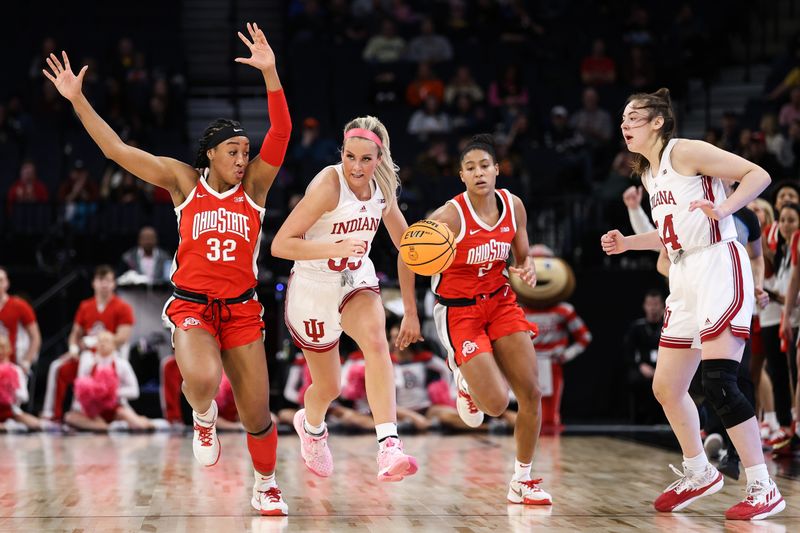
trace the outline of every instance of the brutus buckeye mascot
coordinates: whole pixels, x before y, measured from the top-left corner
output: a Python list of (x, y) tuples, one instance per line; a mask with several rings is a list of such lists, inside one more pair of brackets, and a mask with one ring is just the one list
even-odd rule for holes
[(539, 332), (534, 341), (538, 362), (539, 382), (542, 393), (542, 432), (558, 432), (561, 428), (560, 406), (563, 389), (563, 376), (562, 365), (580, 355), (591, 342), (591, 334), (571, 304), (565, 301), (573, 294), (575, 287), (575, 276), (570, 266), (563, 260), (554, 256), (552, 250), (543, 245), (532, 245), (528, 254), (533, 258), (537, 275), (537, 285), (532, 288), (512, 274), (510, 281), (529, 322), (538, 326)]

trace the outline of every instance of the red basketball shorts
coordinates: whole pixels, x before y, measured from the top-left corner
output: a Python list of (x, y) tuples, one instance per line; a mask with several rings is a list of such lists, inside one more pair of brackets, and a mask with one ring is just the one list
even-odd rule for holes
[(448, 363), (459, 366), (480, 353), (493, 353), (492, 342), (500, 338), (519, 332), (531, 332), (531, 326), (517, 303), (516, 296), (509, 286), (493, 296), (478, 297), (474, 305), (462, 307), (445, 306), (437, 302), (434, 308), (434, 318), (438, 334), (448, 354)]
[(174, 343), (174, 335), (176, 328), (186, 331), (195, 328), (200, 328), (209, 332), (218, 341), (221, 351), (246, 345), (264, 338), (264, 323), (262, 319), (263, 307), (255, 298), (242, 303), (231, 304), (227, 306), (230, 311), (230, 317), (224, 308), (215, 311), (215, 315), (212, 320), (208, 312), (204, 313), (207, 305), (179, 299), (172, 296), (165, 305), (162, 317), (165, 324), (171, 329)]

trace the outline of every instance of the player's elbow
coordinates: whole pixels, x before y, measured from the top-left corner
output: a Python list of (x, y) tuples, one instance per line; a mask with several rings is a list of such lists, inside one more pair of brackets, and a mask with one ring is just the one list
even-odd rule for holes
[(270, 252), (273, 257), (284, 259), (288, 259), (285, 244), (285, 240), (276, 236), (271, 243), (270, 248)]

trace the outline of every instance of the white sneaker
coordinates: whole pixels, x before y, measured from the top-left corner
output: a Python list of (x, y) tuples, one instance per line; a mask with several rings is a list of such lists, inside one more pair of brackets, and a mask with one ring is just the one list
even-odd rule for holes
[(507, 498), (510, 503), (530, 505), (552, 505), (552, 499), (551, 495), (540, 488), (539, 485), (543, 479), (519, 480), (512, 479), (510, 483)]
[(783, 511), (786, 506), (785, 501), (773, 480), (769, 479), (765, 484), (759, 480), (747, 485), (746, 490), (747, 496), (743, 501), (735, 505), (726, 511), (726, 519), (733, 520), (760, 520)]
[(468, 386), (459, 369), (454, 364), (453, 369), (454, 379), (458, 389), (457, 400), (457, 410), (460, 417), (465, 424), (471, 427), (477, 427), (481, 425), (484, 419), (484, 413), (478, 409), (469, 392)]
[(162, 418), (155, 418), (150, 420), (150, 422), (154, 431), (169, 431), (171, 428), (171, 424), (166, 420)]
[(271, 484), (266, 484), (262, 482), (256, 481), (253, 489), (253, 493), (251, 501), (251, 506), (258, 511), (263, 516), (288, 516), (288, 506), (284, 501), (280, 490), (274, 482)]
[(27, 433), (29, 429), (26, 425), (17, 421), (12, 418), (10, 418), (5, 421), (4, 426), (8, 433)]
[(128, 422), (121, 420), (114, 420), (109, 423), (108, 430), (110, 432), (126, 432), (130, 430)]
[(193, 452), (196, 459), (201, 465), (208, 467), (213, 466), (218, 462), (221, 452), (221, 445), (217, 436), (216, 430), (217, 408), (216, 402), (212, 400), (213, 413), (213, 420), (210, 424), (199, 419), (196, 412), (193, 411), (194, 430), (193, 443)]

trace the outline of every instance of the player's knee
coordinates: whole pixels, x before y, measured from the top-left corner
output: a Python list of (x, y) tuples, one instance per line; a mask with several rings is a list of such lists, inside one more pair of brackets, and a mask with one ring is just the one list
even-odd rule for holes
[(668, 405), (680, 400), (681, 397), (686, 391), (678, 391), (674, 386), (674, 385), (667, 380), (659, 379), (654, 379), (652, 385), (652, 391), (657, 401), (662, 405)]
[(341, 393), (341, 383), (337, 380), (325, 379), (314, 383), (313, 385), (315, 392), (318, 396), (320, 398), (326, 401), (330, 402), (338, 398)]
[(269, 427), (271, 420), (270, 414), (268, 409), (259, 409), (252, 412), (239, 412), (240, 421), (245, 431), (252, 434), (256, 434)]
[(755, 412), (753, 407), (741, 391), (738, 385), (738, 370), (740, 365), (737, 361), (724, 359), (715, 359), (702, 361), (702, 383), (704, 392), (709, 402), (713, 406), (725, 428), (731, 428), (755, 416)]
[(359, 338), (358, 345), (364, 353), (366, 357), (373, 354), (378, 354), (381, 356), (385, 356), (389, 349), (387, 340), (383, 328), (378, 327), (376, 328), (372, 328), (364, 335)]
[(536, 382), (528, 387), (527, 386), (525, 393), (520, 395), (515, 395), (520, 406), (520, 409), (530, 407), (531, 409), (538, 410), (542, 397), (541, 390)]
[(207, 399), (216, 397), (219, 387), (220, 377), (211, 372), (192, 375), (190, 379), (184, 378), (183, 387), (185, 393), (192, 397), (196, 398)]
[(504, 394), (497, 394), (481, 404), (484, 409), (486, 414), (490, 416), (497, 417), (503, 414), (507, 410), (509, 403), (508, 392)]

